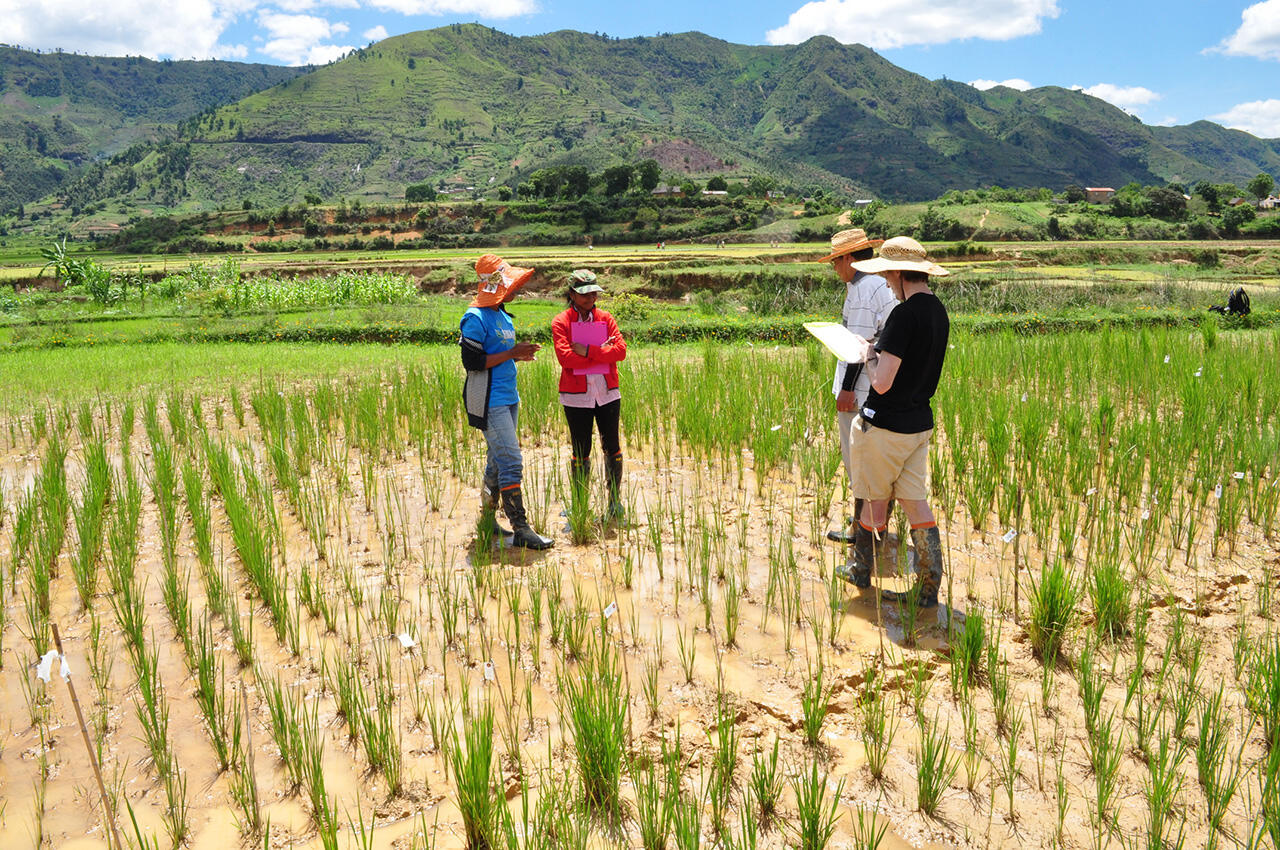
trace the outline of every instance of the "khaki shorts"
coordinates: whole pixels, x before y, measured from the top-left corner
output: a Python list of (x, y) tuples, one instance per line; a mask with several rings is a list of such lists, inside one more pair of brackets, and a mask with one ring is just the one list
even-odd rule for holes
[(872, 426), (863, 431), (863, 420), (859, 417), (854, 420), (852, 431), (852, 451), (856, 465), (853, 489), (855, 497), (877, 501), (893, 498), (904, 501), (928, 501), (927, 477), (928, 467), (927, 458), (932, 429), (920, 433), (903, 434)]

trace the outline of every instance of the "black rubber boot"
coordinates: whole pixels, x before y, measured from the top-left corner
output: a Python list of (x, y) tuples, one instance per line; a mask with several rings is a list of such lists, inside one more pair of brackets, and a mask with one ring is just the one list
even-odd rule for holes
[(906, 593), (888, 590), (883, 591), (882, 595), (885, 600), (896, 602), (906, 602), (913, 592), (916, 596), (917, 606), (921, 608), (932, 608), (937, 606), (942, 576), (942, 556), (940, 534), (936, 525), (925, 528), (911, 529), (911, 537), (915, 546), (917, 575), (915, 589)]
[(622, 479), (623, 461), (621, 453), (606, 461), (606, 479), (609, 503), (605, 520), (621, 522), (625, 519), (625, 513), (620, 496), (621, 483)]
[(857, 588), (864, 589), (870, 586), (872, 571), (876, 556), (876, 548), (873, 532), (858, 522), (855, 526), (850, 560), (845, 564), (836, 567), (835, 572), (838, 577)]
[(849, 545), (854, 544), (857, 528), (862, 511), (863, 499), (855, 499), (853, 515), (846, 517), (846, 527), (838, 530), (829, 530), (826, 535), (828, 540)]
[(486, 480), (482, 485), (480, 496), (480, 515), (477, 525), (477, 533), (490, 539), (506, 545), (510, 545), (513, 532), (499, 524), (496, 516), (499, 500), (498, 486), (496, 481)]
[(552, 540), (537, 533), (529, 526), (523, 502), (521, 488), (517, 486), (501, 490), (503, 509), (513, 528), (512, 545), (533, 550), (541, 550), (549, 548), (554, 544)]

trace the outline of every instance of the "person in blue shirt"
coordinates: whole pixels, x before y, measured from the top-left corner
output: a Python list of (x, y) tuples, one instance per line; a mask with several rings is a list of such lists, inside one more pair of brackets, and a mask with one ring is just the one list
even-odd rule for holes
[[(519, 399), (516, 381), (516, 362), (532, 361), (540, 346), (531, 342), (517, 342), (512, 317), (504, 307), (533, 274), (533, 269), (515, 268), (495, 255), (486, 254), (475, 264), (479, 278), (478, 293), (460, 322), (461, 358), (467, 373), (464, 389), (464, 404), (470, 425), (483, 431), (487, 446), (487, 459), (481, 496), (481, 514), (477, 529), (482, 535), (497, 536), (502, 543), (535, 550), (548, 549), (554, 541), (534, 531), (528, 522), (521, 492), (523, 461), (517, 433)], [(499, 527), (495, 516), (499, 500), (512, 528), (509, 532)]]

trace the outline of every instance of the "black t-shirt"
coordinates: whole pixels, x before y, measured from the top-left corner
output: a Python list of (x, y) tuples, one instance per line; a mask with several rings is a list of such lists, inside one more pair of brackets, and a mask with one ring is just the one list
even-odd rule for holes
[(929, 402), (937, 387), (949, 339), (949, 320), (942, 302), (933, 293), (917, 293), (895, 307), (887, 319), (876, 347), (877, 351), (897, 355), (902, 362), (888, 393), (881, 394), (872, 389), (863, 408), (863, 418), (872, 425), (900, 433), (918, 433), (934, 428), (934, 418)]

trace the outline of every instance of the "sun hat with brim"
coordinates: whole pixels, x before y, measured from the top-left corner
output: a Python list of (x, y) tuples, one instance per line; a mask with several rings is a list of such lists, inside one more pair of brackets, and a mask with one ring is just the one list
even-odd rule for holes
[(927, 252), (920, 243), (910, 237), (900, 236), (889, 239), (882, 244), (878, 257), (853, 263), (853, 267), (858, 271), (873, 274), (889, 270), (903, 270), (920, 271), (932, 276), (947, 276), (951, 272), (927, 259)]
[(592, 293), (599, 293), (604, 291), (602, 287), (598, 285), (596, 276), (592, 271), (585, 269), (579, 269), (573, 271), (570, 276), (569, 283), (570, 289), (577, 294), (584, 295)]
[(486, 254), (477, 261), (475, 268), (479, 277), (478, 292), (470, 307), (493, 307), (501, 304), (532, 277), (535, 269), (514, 267), (498, 256), (491, 254)]
[(832, 253), (820, 259), (820, 262), (827, 262), (841, 256), (881, 244), (884, 240), (868, 238), (864, 230), (860, 228), (842, 230), (833, 235), (830, 240)]

